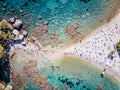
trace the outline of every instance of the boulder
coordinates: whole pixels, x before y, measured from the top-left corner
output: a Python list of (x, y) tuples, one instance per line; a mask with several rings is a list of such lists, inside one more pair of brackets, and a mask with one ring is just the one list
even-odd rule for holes
[(17, 36), (19, 35), (19, 31), (15, 29), (14, 29), (12, 33)]
[(13, 87), (11, 85), (7, 85), (7, 87), (3, 90), (13, 90)]
[(6, 11), (6, 8), (2, 8), (2, 11)]
[(24, 37), (27, 37), (28, 33), (26, 30), (23, 30), (23, 33), (22, 33)]
[(39, 16), (39, 20), (43, 19), (42, 18), (42, 16)]
[(16, 19), (12, 17), (7, 21), (10, 21), (8, 22), (12, 24), (15, 23)]
[(14, 28), (12, 26), (7, 20), (3, 19), (0, 23), (0, 28), (3, 32), (4, 31), (12, 30)]
[(14, 29), (21, 30), (23, 26), (23, 22), (21, 20), (17, 19), (16, 19), (15, 23), (13, 25)]
[(21, 9), (18, 11), (22, 14), (24, 11)]
[(46, 21), (45, 20), (44, 25), (48, 25), (49, 23), (50, 22)]
[(24, 36), (23, 35), (19, 35), (18, 38), (18, 40), (23, 40), (24, 38)]

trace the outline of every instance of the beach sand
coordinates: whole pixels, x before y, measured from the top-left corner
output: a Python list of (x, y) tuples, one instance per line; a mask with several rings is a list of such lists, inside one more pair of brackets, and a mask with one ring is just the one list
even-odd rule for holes
[[(10, 59), (11, 66), (14, 72), (16, 72), (15, 76), (18, 77), (19, 75), (19, 79), (15, 78), (17, 79), (13, 80), (15, 83), (19, 82), (22, 84), (21, 85), (25, 86), (24, 83), (28, 83), (29, 81), (29, 79), (34, 81), (35, 79), (36, 81), (37, 76), (43, 76), (47, 77), (48, 82), (51, 82), (49, 83), (60, 85), (58, 80), (59, 76), (65, 76), (68, 78), (78, 78), (83, 76), (84, 79), (87, 80), (86, 83), (90, 83), (92, 81), (90, 80), (94, 80), (93, 84), (92, 84), (94, 88), (96, 87), (95, 83), (96, 81), (99, 85), (100, 84), (105, 80), (101, 78), (100, 75), (104, 69), (106, 69), (105, 76), (106, 83), (109, 83), (109, 81), (115, 84), (115, 85), (120, 84), (116, 81), (119, 81), (120, 77), (119, 68), (119, 62), (120, 58), (118, 56), (116, 52), (115, 55), (116, 56), (113, 61), (115, 60), (117, 62), (113, 63), (113, 64), (118, 66), (115, 66), (117, 67), (111, 66), (108, 65), (113, 65), (110, 63), (106, 63), (106, 62), (111, 60), (107, 59), (103, 60), (104, 56), (105, 57), (108, 55), (109, 51), (114, 50), (113, 45), (117, 43), (119, 40), (120, 35), (119, 32), (119, 27), (120, 25), (118, 21), (120, 21), (120, 14), (118, 14), (112, 21), (97, 29), (97, 30), (87, 37), (82, 41), (68, 47), (67, 45), (65, 48), (53, 50), (55, 52), (49, 52), (49, 50), (45, 50), (37, 52), (36, 51), (30, 52), (32, 53), (27, 52), (26, 53), (27, 49), (25, 51), (21, 49), (22, 50), (16, 50), (16, 53), (13, 59), (11, 61)], [(105, 52), (107, 53), (103, 54), (102, 58), (100, 58), (101, 56), (99, 55), (96, 57), (97, 54), (93, 54), (93, 52), (99, 52), (104, 53)], [(109, 47), (103, 46), (103, 42), (106, 43), (108, 43), (108, 45), (112, 45), (110, 50), (105, 49)], [(62, 69), (59, 71), (55, 71), (50, 68), (54, 66), (54, 65), (60, 67), (56, 69)], [(95, 47), (98, 47), (101, 48), (96, 51), (94, 48)], [(112, 41), (110, 41), (109, 40), (110, 35), (109, 34), (113, 34), (110, 39), (112, 39)], [(96, 44), (91, 44), (92, 42), (96, 42)], [(91, 75), (96, 75), (96, 78), (95, 78)], [(107, 37), (108, 38), (107, 42), (105, 37)], [(99, 41), (103, 38), (102, 42)], [(24, 82), (20, 81), (24, 79)], [(98, 38), (97, 40), (94, 38)], [(105, 51), (103, 52), (103, 50), (107, 50)], [(85, 51), (88, 50), (88, 52)], [(53, 79), (50, 78), (53, 77)], [(116, 79), (116, 80), (114, 79), (115, 77)], [(75, 80), (73, 79), (72, 79), (73, 81)], [(35, 71), (35, 76), (34, 74)], [(24, 70), (24, 74), (23, 72)]]
[[(93, 64), (101, 69), (101, 71), (106, 68), (107, 68), (106, 72), (113, 76), (118, 80), (120, 79), (120, 73), (118, 73), (119, 70), (119, 64), (120, 66), (119, 61), (120, 59), (118, 55), (116, 53), (116, 59), (115, 57), (116, 63), (114, 64), (118, 65), (118, 67), (114, 68), (113, 65), (110, 69), (109, 64), (107, 66), (106, 63), (108, 60), (107, 58), (105, 63), (103, 60), (103, 62), (99, 61), (101, 62), (98, 61), (98, 62), (94, 60), (89, 59), (89, 57), (87, 58), (84, 54), (87, 53), (88, 52), (84, 52), (85, 50), (84, 46), (85, 45), (81, 45), (84, 43), (88, 41), (90, 42), (95, 40), (94, 39), (94, 38), (99, 37), (103, 37), (103, 42), (105, 39), (104, 37), (107, 37), (107, 35), (105, 36), (103, 34), (109, 33), (112, 34), (110, 33), (114, 34), (111, 36), (114, 36), (110, 38), (112, 38), (112, 41), (108, 41), (110, 42), (107, 44), (111, 44), (110, 48), (111, 47), (112, 48), (108, 51), (106, 51), (106, 57), (107, 55), (108, 54), (110, 50), (114, 50), (113, 45), (115, 45), (120, 39), (119, 40), (120, 34), (119, 35), (120, 31), (119, 32), (120, 25), (120, 13), (119, 13), (108, 23), (107, 23), (101, 27), (96, 30), (88, 36), (80, 43), (80, 42), (73, 45), (65, 48), (65, 49), (58, 50), (57, 52), (53, 54), (49, 54), (45, 55), (45, 58), (49, 59), (52, 63), (53, 62), (57, 59), (67, 55), (71, 55), (76, 57), (77, 56), (91, 63), (92, 64)], [(83, 51), (82, 53), (80, 50), (81, 48), (84, 48), (84, 49), (82, 49)], [(89, 47), (89, 43), (87, 43), (86, 46), (88, 45)], [(94, 54), (93, 57), (91, 52), (91, 56), (94, 58)], [(84, 56), (80, 56), (80, 54), (83, 54), (83, 55)], [(102, 47), (104, 49), (108, 47)], [(76, 51), (75, 49), (77, 49), (77, 53)], [(108, 38), (110, 37), (109, 35)], [(105, 42), (107, 43), (107, 41)], [(100, 35), (102, 36), (99, 36)], [(96, 41), (97, 43), (97, 40)], [(79, 46), (79, 49), (78, 48)]]

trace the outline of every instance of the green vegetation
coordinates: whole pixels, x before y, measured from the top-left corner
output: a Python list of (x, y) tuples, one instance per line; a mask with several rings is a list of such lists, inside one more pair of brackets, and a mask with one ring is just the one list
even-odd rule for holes
[(117, 51), (119, 51), (120, 53), (120, 40), (116, 45)]
[(0, 59), (3, 57), (4, 53), (5, 49), (4, 51), (4, 47), (0, 44)]
[[(13, 28), (11, 24), (6, 20), (4, 18), (1, 22), (1, 18), (0, 21), (0, 72), (1, 70), (0, 75), (0, 81), (4, 82), (6, 84), (10, 82), (9, 75), (9, 74), (8, 70), (5, 69), (10, 67), (8, 66), (10, 65), (3, 63), (6, 59), (7, 62), (8, 58), (8, 54), (7, 54), (9, 47), (8, 46), (11, 34), (11, 30), (13, 30)], [(0, 86), (0, 90), (3, 90), (1, 88)]]
[(115, 52), (115, 50), (113, 50), (109, 53), (113, 55)]
[(2, 87), (0, 85), (0, 90), (2, 90)]
[(9, 41), (11, 34), (10, 36), (10, 32), (13, 28), (11, 24), (9, 24), (9, 22), (4, 19), (0, 22), (0, 43), (4, 48), (8, 45), (8, 41)]
[(9, 31), (13, 29), (12, 25), (7, 22), (6, 20), (2, 20), (0, 23), (0, 30), (2, 30), (2, 31), (7, 33)]

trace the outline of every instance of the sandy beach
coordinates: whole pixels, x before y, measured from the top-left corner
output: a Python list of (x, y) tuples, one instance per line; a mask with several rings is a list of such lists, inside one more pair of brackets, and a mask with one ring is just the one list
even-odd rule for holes
[(120, 4), (120, 0), (46, 0), (11, 0), (2, 0), (0, 3), (0, 65), (0, 90), (34, 90), (120, 90)]
[[(114, 18), (108, 23), (99, 28), (94, 32), (92, 33), (88, 36), (80, 43), (81, 42), (74, 44), (76, 45), (73, 45), (64, 49), (57, 51), (57, 53), (52, 54), (48, 54), (44, 56), (51, 61), (52, 62), (53, 62), (57, 59), (62, 57), (66, 55), (70, 55), (71, 57), (71, 55), (77, 57), (75, 56), (82, 58), (82, 59), (87, 61), (92, 64), (93, 64), (99, 68), (100, 68), (101, 72), (103, 69), (107, 69), (106, 72), (107, 73), (111, 75), (117, 79), (118, 81), (120, 78), (120, 59), (118, 55), (115, 47), (114, 46), (120, 39), (119, 40), (120, 34), (120, 13), (117, 13), (119, 14), (114, 17), (116, 18)], [(108, 56), (111, 51), (113, 51), (114, 50), (115, 52), (113, 60), (109, 59)]]

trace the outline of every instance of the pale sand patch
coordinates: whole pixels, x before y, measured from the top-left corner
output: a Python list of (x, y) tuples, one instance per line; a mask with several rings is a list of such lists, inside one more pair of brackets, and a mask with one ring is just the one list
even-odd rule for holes
[[(97, 36), (95, 35), (99, 34), (104, 31), (104, 32), (109, 31), (107, 30), (111, 27), (110, 26), (114, 25), (114, 22), (120, 18), (120, 12), (111, 22), (107, 23), (104, 25), (100, 27), (96, 30), (94, 31), (89, 35), (85, 37), (82, 41), (83, 42), (88, 39), (89, 39), (94, 36)], [(59, 58), (62, 58), (64, 56), (66, 51), (70, 48), (72, 48), (80, 45), (80, 41), (79, 43), (77, 43), (73, 45), (71, 45), (62, 49), (56, 50), (56, 53), (49, 54), (49, 53), (45, 55), (44, 54), (45, 58), (46, 58), (53, 61)], [(119, 23), (120, 23), (120, 21), (116, 21)]]
[[(97, 36), (98, 35), (105, 32), (109, 32), (110, 29), (115, 26), (116, 22), (118, 25), (119, 26), (120, 26), (120, 12), (113, 20), (99, 28), (84, 39), (81, 43), (85, 42), (86, 40), (91, 39), (92, 41), (92, 38)], [(68, 50), (75, 47), (79, 47), (80, 45), (80, 43), (77, 43), (73, 45), (65, 48), (57, 51), (57, 52), (53, 54), (48, 54), (44, 56), (48, 59), (52, 62), (53, 62), (58, 59), (61, 59), (65, 54), (69, 53), (70, 55), (73, 54), (74, 57), (74, 53), (72, 53), (71, 54)], [(113, 76), (118, 80), (120, 79), (120, 74), (119, 74), (115, 71), (113, 69), (109, 68), (105, 65), (103, 64), (105, 63), (101, 64), (94, 61), (90, 60), (90, 63), (93, 64), (98, 67), (102, 70), (105, 68), (107, 68), (107, 71), (106, 72)], [(119, 41), (119, 38), (116, 39), (116, 37), (113, 42), (110, 43), (113, 44), (114, 44)], [(83, 58), (83, 60), (89, 61), (87, 60), (83, 57), (79, 57), (82, 58)], [(119, 30), (118, 33), (120, 33)], [(113, 31), (115, 30), (114, 28)], [(115, 27), (117, 28), (117, 26)], [(120, 27), (118, 27), (119, 29)]]

